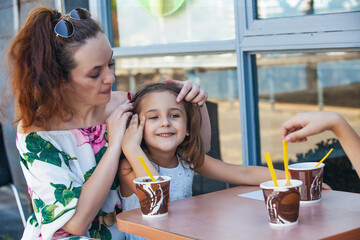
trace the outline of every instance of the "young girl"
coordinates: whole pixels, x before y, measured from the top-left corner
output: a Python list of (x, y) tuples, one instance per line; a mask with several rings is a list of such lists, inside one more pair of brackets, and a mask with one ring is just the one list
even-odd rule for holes
[[(121, 160), (119, 168), (120, 187), (122, 206), (124, 211), (140, 207), (133, 180), (139, 177), (148, 176), (138, 160), (139, 155), (143, 158), (153, 175), (166, 175), (171, 177), (170, 192), (170, 201), (192, 196), (192, 185), (194, 172), (213, 179), (234, 184), (258, 185), (262, 182), (271, 179), (268, 168), (258, 166), (245, 166), (226, 163), (204, 154), (202, 141), (199, 133), (201, 122), (200, 108), (184, 101), (176, 103), (176, 97), (180, 90), (175, 86), (157, 83), (146, 86), (133, 97), (134, 107), (134, 114), (124, 135), (122, 148), (126, 158)], [(276, 171), (278, 178), (284, 178), (283, 171)]]

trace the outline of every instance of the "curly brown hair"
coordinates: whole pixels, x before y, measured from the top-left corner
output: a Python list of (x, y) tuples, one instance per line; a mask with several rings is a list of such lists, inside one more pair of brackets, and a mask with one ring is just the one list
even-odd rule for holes
[[(200, 109), (198, 106), (194, 106), (191, 102), (188, 102), (182, 99), (181, 104), (184, 106), (187, 118), (187, 128), (189, 132), (189, 136), (186, 136), (183, 142), (177, 148), (176, 152), (182, 159), (188, 163), (191, 169), (195, 170), (202, 166), (204, 159), (204, 148), (200, 132), (202, 119)], [(155, 92), (164, 92), (164, 91), (172, 93), (176, 97), (180, 93), (181, 89), (173, 84), (159, 83), (154, 83), (143, 86), (132, 98), (132, 102), (134, 103), (133, 113), (140, 114), (141, 103), (143, 99), (147, 94)], [(146, 148), (146, 144), (143, 142), (141, 147)]]
[[(55, 10), (45, 7), (38, 7), (30, 12), (24, 25), (12, 41), (7, 50), (8, 63), (7, 64), (8, 72), (16, 102), (15, 111), (15, 119), (14, 123), (21, 121), (24, 128), (34, 125), (45, 129), (49, 129), (49, 119), (57, 119), (60, 121), (70, 120), (74, 113), (66, 95), (66, 86), (70, 79), (70, 73), (77, 65), (74, 59), (74, 54), (88, 39), (96, 37), (99, 32), (103, 32), (98, 22), (91, 18), (78, 20), (69, 19), (67, 15), (62, 15)], [(69, 38), (64, 38), (56, 35), (54, 31), (54, 26), (64, 17), (74, 25), (74, 34)]]

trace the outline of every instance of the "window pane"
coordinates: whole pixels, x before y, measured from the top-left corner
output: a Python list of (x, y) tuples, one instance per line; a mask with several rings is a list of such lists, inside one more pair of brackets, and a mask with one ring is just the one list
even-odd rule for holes
[[(256, 57), (257, 65), (258, 85), (261, 150), (262, 164), (266, 164), (264, 153), (269, 152), (273, 161), (283, 164), (282, 142), (280, 135), (280, 127), (282, 123), (300, 112), (317, 111), (321, 110), (328, 111), (335, 111), (341, 114), (357, 132), (360, 132), (360, 52), (329, 52), (327, 53), (270, 54), (264, 55), (258, 54)], [(333, 142), (334, 134), (329, 131), (308, 138), (308, 142), (300, 143), (293, 143), (288, 145), (289, 155), (289, 161), (295, 162), (300, 161), (319, 161), (326, 153)], [(341, 149), (337, 151), (333, 150), (332, 157), (344, 155)]]
[(265, 0), (257, 0), (257, 10), (258, 18), (261, 19), (282, 17), (299, 16), (314, 14), (319, 14), (336, 13), (343, 12), (360, 11), (360, 0), (271, 0), (273, 1)]
[(68, 1), (70, 0), (66, 0), (64, 1), (65, 13), (69, 13), (72, 9), (78, 8), (82, 8), (89, 9), (89, 5), (88, 0), (74, 0)]
[(132, 0), (112, 0), (111, 8), (112, 12), (114, 39), (114, 46), (140, 46), (162, 44), (201, 41), (226, 40), (235, 38), (235, 33), (233, 1), (225, 0), (199, 0), (195, 1), (175, 0), (140, 0), (136, 1)]
[[(207, 90), (209, 96), (208, 101), (215, 103), (217, 106), (217, 117), (214, 111), (210, 111), (211, 119), (218, 121), (218, 127), (219, 141), (213, 133), (213, 138), (219, 143), (212, 150), (214, 154), (221, 153), (218, 157), (227, 162), (241, 164), (241, 142), (240, 119), (237, 85), (236, 70), (236, 58), (235, 54), (223, 54), (221, 55), (183, 56), (152, 57), (154, 58), (138, 58), (116, 59), (116, 68), (115, 73), (117, 80), (117, 90), (130, 91), (135, 91), (140, 84), (162, 81), (166, 78), (170, 78), (180, 80), (191, 80), (198, 83)], [(215, 125), (212, 129), (216, 129)], [(219, 146), (219, 150), (215, 149)]]

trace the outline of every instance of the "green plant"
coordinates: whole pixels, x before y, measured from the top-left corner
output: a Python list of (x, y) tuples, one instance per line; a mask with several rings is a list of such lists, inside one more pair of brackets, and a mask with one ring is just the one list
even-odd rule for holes
[(4, 240), (14, 240), (10, 235), (6, 234), (5, 234), (1, 236), (1, 239)]

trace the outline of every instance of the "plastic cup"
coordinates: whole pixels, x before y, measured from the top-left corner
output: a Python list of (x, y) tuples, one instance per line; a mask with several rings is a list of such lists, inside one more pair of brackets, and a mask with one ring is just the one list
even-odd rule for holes
[(148, 177), (144, 177), (138, 178), (133, 181), (136, 186), (137, 195), (139, 199), (142, 215), (148, 217), (157, 217), (164, 216), (168, 214), (168, 207), (170, 198), (169, 193), (170, 185), (170, 181), (171, 177), (167, 176), (161, 176), (162, 180), (158, 180), (160, 176), (153, 176), (158, 181), (154, 182)]
[(297, 224), (299, 215), (300, 197), (300, 188), (303, 183), (299, 180), (290, 180), (292, 185), (288, 186), (285, 186), (286, 180), (282, 179), (278, 181), (278, 187), (275, 187), (273, 181), (269, 181), (261, 183), (260, 186), (262, 189), (265, 201), (265, 204), (268, 211), (269, 220), (271, 225), (276, 226), (289, 226)]
[(323, 179), (324, 165), (322, 162), (318, 167), (314, 168), (317, 162), (305, 162), (293, 164), (289, 166), (290, 175), (292, 179), (297, 179), (302, 181), (303, 185), (300, 192), (300, 197), (301, 203), (311, 203), (320, 201), (322, 196), (322, 187)]

